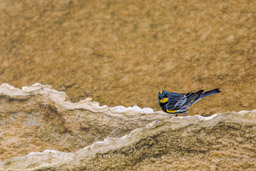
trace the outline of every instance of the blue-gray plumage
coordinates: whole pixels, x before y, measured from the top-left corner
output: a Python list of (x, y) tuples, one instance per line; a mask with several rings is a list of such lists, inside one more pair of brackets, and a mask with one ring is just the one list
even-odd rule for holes
[(200, 90), (196, 92), (194, 92), (183, 94), (178, 93), (168, 92), (164, 90), (158, 92), (158, 96), (159, 104), (163, 111), (164, 111), (171, 114), (175, 114), (184, 113), (187, 117), (187, 112), (189, 107), (193, 104), (194, 104), (198, 101), (204, 97), (215, 94), (220, 93), (220, 91), (218, 88), (205, 92), (203, 91), (205, 90)]

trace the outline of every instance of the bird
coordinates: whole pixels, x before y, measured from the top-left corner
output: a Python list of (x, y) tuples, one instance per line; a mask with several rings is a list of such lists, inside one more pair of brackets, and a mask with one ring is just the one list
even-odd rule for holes
[(187, 112), (190, 106), (194, 104), (200, 100), (201, 99), (207, 96), (219, 93), (222, 92), (218, 89), (220, 88), (218, 88), (208, 91), (200, 90), (195, 92), (183, 93), (179, 93), (169, 92), (165, 90), (162, 90), (158, 92), (158, 98), (159, 104), (162, 110), (167, 113), (170, 114), (176, 114), (177, 117), (178, 115), (179, 114), (184, 113), (185, 116), (187, 116)]

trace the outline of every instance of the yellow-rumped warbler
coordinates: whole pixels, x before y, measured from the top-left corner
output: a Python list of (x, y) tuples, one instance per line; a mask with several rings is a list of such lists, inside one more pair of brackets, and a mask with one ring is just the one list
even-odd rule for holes
[(163, 111), (164, 111), (171, 114), (177, 114), (184, 113), (186, 117), (187, 116), (187, 112), (189, 107), (196, 102), (204, 97), (215, 94), (220, 93), (220, 91), (218, 88), (205, 92), (203, 91), (205, 90), (200, 90), (196, 92), (188, 93), (184, 94), (169, 92), (162, 90), (159, 93), (158, 91), (158, 96), (159, 104)]

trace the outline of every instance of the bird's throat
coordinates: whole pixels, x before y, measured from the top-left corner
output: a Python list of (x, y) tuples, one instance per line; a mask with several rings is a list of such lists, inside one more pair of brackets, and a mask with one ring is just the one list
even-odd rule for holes
[(160, 99), (161, 104), (162, 103), (164, 103), (168, 102), (168, 98), (162, 98), (164, 99)]

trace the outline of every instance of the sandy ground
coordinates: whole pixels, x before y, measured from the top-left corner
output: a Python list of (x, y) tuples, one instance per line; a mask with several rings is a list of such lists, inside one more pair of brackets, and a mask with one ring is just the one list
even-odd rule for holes
[(90, 97), (102, 105), (115, 106), (119, 105), (130, 106), (150, 107), (156, 110), (160, 110), (157, 100), (157, 92), (162, 89), (175, 92), (187, 92), (202, 89), (206, 90), (219, 87), (223, 93), (204, 99), (193, 106), (189, 112), (190, 115), (196, 114), (209, 115), (216, 112), (249, 110), (255, 108), (256, 94), (255, 84), (256, 80), (256, 1), (251, 0), (226, 2), (216, 0), (208, 1), (200, 0), (182, 1), (146, 0), (142, 1), (94, 0), (82, 1), (78, 0), (54, 1), (50, 0), (38, 1), (26, 0), (22, 1), (0, 0), (0, 83), (7, 82), (17, 87), (28, 86), (37, 82), (52, 85), (54, 89), (65, 91), (71, 101), (77, 101)]

